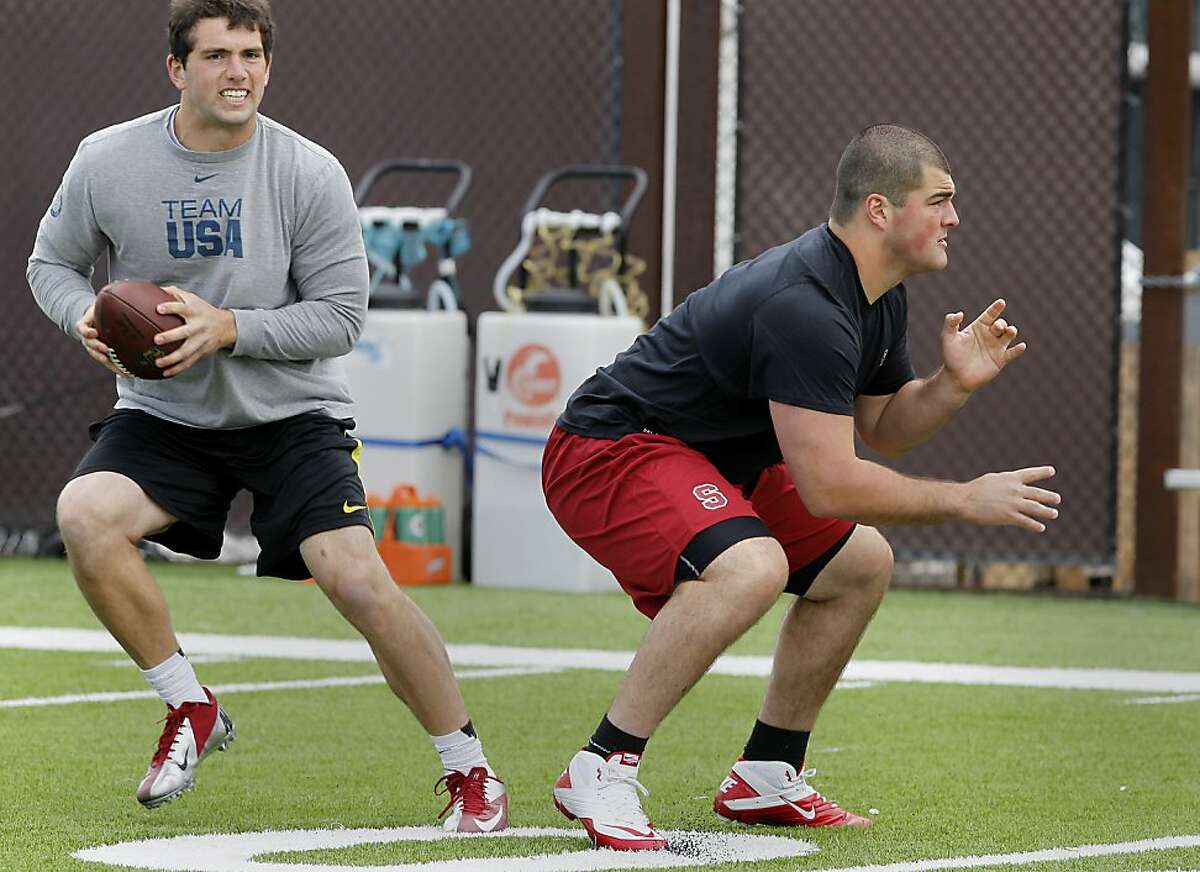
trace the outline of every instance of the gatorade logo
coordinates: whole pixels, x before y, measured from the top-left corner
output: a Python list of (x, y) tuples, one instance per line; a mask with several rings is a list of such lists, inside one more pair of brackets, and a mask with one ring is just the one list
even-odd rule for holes
[(407, 532), (412, 541), (419, 542), (426, 542), (427, 534), (426, 517), (424, 513), (420, 512), (413, 512), (405, 521)]
[(517, 350), (509, 363), (507, 375), (507, 383), (509, 390), (516, 400), (527, 406), (538, 406), (551, 403), (557, 395), (561, 384), (561, 374), (558, 361), (551, 350), (541, 344), (527, 344)]
[(717, 486), (710, 483), (696, 485), (692, 491), (693, 495), (701, 504), (706, 510), (717, 510), (725, 507), (728, 503), (727, 499)]

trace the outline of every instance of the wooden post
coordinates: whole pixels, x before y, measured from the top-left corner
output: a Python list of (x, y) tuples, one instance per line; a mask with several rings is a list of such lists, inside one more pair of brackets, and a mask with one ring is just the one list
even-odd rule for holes
[(680, 36), (675, 238), (674, 253), (674, 304), (678, 305), (690, 293), (708, 284), (714, 277), (714, 245), (716, 214), (716, 168), (720, 25), (720, 0), (689, 0), (682, 4)]
[[(716, 118), (720, 8), (719, 0), (688, 0), (680, 5), (675, 173), (673, 284), (674, 303), (713, 279), (713, 241), (715, 229)], [(622, 84), (621, 158), (624, 162), (642, 167), (649, 174), (650, 184), (629, 237), (629, 250), (648, 262), (640, 283), (650, 298), (650, 323), (660, 315), (663, 235), (664, 110), (666, 101), (666, 74), (667, 2), (648, 2), (626, 3), (623, 24), (624, 61)]]
[[(1180, 520), (1178, 495), (1164, 489), (1164, 470), (1180, 465), (1184, 302), (1182, 287), (1144, 287), (1143, 291), (1140, 336), (1135, 591), (1140, 594), (1173, 597), (1179, 596)], [(1183, 273), (1186, 232), (1186, 189), (1189, 172), (1191, 99), (1189, 68), (1192, 0), (1157, 0), (1148, 4), (1150, 61), (1146, 73), (1142, 235), (1145, 276), (1178, 276)]]
[(641, 167), (649, 175), (649, 184), (628, 236), (628, 251), (646, 261), (648, 269), (638, 279), (650, 302), (648, 322), (652, 324), (659, 314), (662, 237), (663, 157), (663, 114), (665, 79), (666, 0), (624, 4), (622, 24), (623, 61), (622, 72), (620, 155), (623, 163)]
[[(1184, 290), (1184, 337), (1181, 381), (1182, 385), (1180, 442), (1180, 466), (1186, 469), (1200, 469), (1200, 287), (1191, 287)], [(1177, 598), (1191, 602), (1200, 602), (1200, 490), (1188, 489), (1175, 492), (1179, 514), (1178, 525)], [(1200, 269), (1200, 250), (1187, 253), (1185, 265), (1188, 270)]]

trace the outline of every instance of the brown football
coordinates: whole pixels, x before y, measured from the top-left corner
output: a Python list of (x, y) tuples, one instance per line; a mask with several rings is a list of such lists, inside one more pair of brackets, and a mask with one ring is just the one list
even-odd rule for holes
[(164, 379), (163, 370), (155, 365), (155, 360), (176, 350), (183, 343), (175, 342), (160, 346), (155, 345), (153, 336), (184, 324), (184, 319), (174, 314), (158, 314), (156, 306), (176, 299), (156, 284), (139, 280), (124, 280), (110, 283), (103, 287), (97, 296), (94, 309), (94, 322), (101, 342), (108, 346), (113, 363), (132, 376), (145, 379)]

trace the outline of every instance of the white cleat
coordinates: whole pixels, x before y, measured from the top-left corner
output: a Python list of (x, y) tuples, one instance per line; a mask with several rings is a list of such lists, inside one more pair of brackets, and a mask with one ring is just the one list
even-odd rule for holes
[(579, 820), (596, 847), (625, 851), (660, 850), (667, 848), (667, 840), (657, 832), (642, 808), (639, 794), (648, 796), (649, 792), (637, 779), (641, 755), (617, 752), (606, 758), (582, 749), (573, 758), (554, 786), (555, 806), (570, 820)]
[(217, 702), (211, 692), (205, 687), (208, 703), (188, 702), (176, 708), (168, 707), (165, 725), (149, 767), (137, 790), (137, 800), (147, 808), (153, 808), (175, 799), (194, 786), (197, 767), (212, 750), (224, 751), (235, 738), (233, 722)]

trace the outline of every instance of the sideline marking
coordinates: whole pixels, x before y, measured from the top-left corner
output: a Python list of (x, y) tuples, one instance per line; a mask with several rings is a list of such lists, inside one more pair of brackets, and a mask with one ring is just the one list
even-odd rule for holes
[(1027, 865), (1046, 862), (1139, 853), (1200, 846), (1200, 835), (1166, 837), (1121, 843), (1091, 845), (1026, 852), (900, 862), (884, 865), (871, 865), (822, 870), (812, 872), (928, 872), (932, 870), (959, 869), (1009, 865)]
[[(841, 677), (852, 681), (903, 682), (1164, 693), (1200, 694), (1200, 673), (1119, 669), (1018, 667), (928, 662), (852, 660)], [(353, 662), (374, 662), (366, 641), (274, 636), (246, 636), (182, 633), (178, 636), (185, 650), (199, 654), (237, 653), (246, 657)], [(540, 667), (626, 671), (635, 652), (461, 644), (447, 645), (451, 661), (457, 666)], [(97, 629), (0, 627), (0, 647), (85, 652), (121, 650), (106, 631)], [(722, 655), (708, 672), (717, 675), (763, 677), (771, 673), (771, 656)]]
[(1167, 704), (1193, 702), (1200, 701), (1200, 694), (1182, 694), (1171, 696), (1158, 696), (1134, 698), (1126, 699), (1125, 702), (1129, 704)]
[[(234, 693), (384, 684), (386, 679), (381, 675), (365, 675), (367, 676), (329, 677), (320, 679), (214, 685), (209, 686), (213, 693), (219, 695)], [(12, 708), (107, 702), (141, 699), (158, 699), (158, 693), (150, 691), (105, 692), (0, 700), (0, 708)], [(523, 668), (480, 669), (459, 671), (454, 674), (457, 679), (503, 677), (558, 672), (554, 667), (536, 668)]]
[[(72, 856), (81, 860), (142, 869), (164, 869), (176, 872), (405, 872), (477, 872), (482, 865), (490, 872), (590, 872), (594, 870), (654, 869), (720, 865), (726, 863), (804, 857), (819, 851), (814, 843), (789, 838), (717, 832), (664, 831), (676, 847), (662, 852), (621, 852), (594, 849), (578, 829), (522, 827), (484, 835), (462, 835), (427, 826), (381, 829), (295, 830), (174, 837), (121, 843), (76, 851)], [(419, 863), (381, 866), (256, 862), (254, 856), (278, 852), (338, 848), (370, 843), (425, 842), (452, 839), (532, 838), (549, 836), (570, 837), (589, 847), (575, 852), (492, 858), (444, 859)]]

